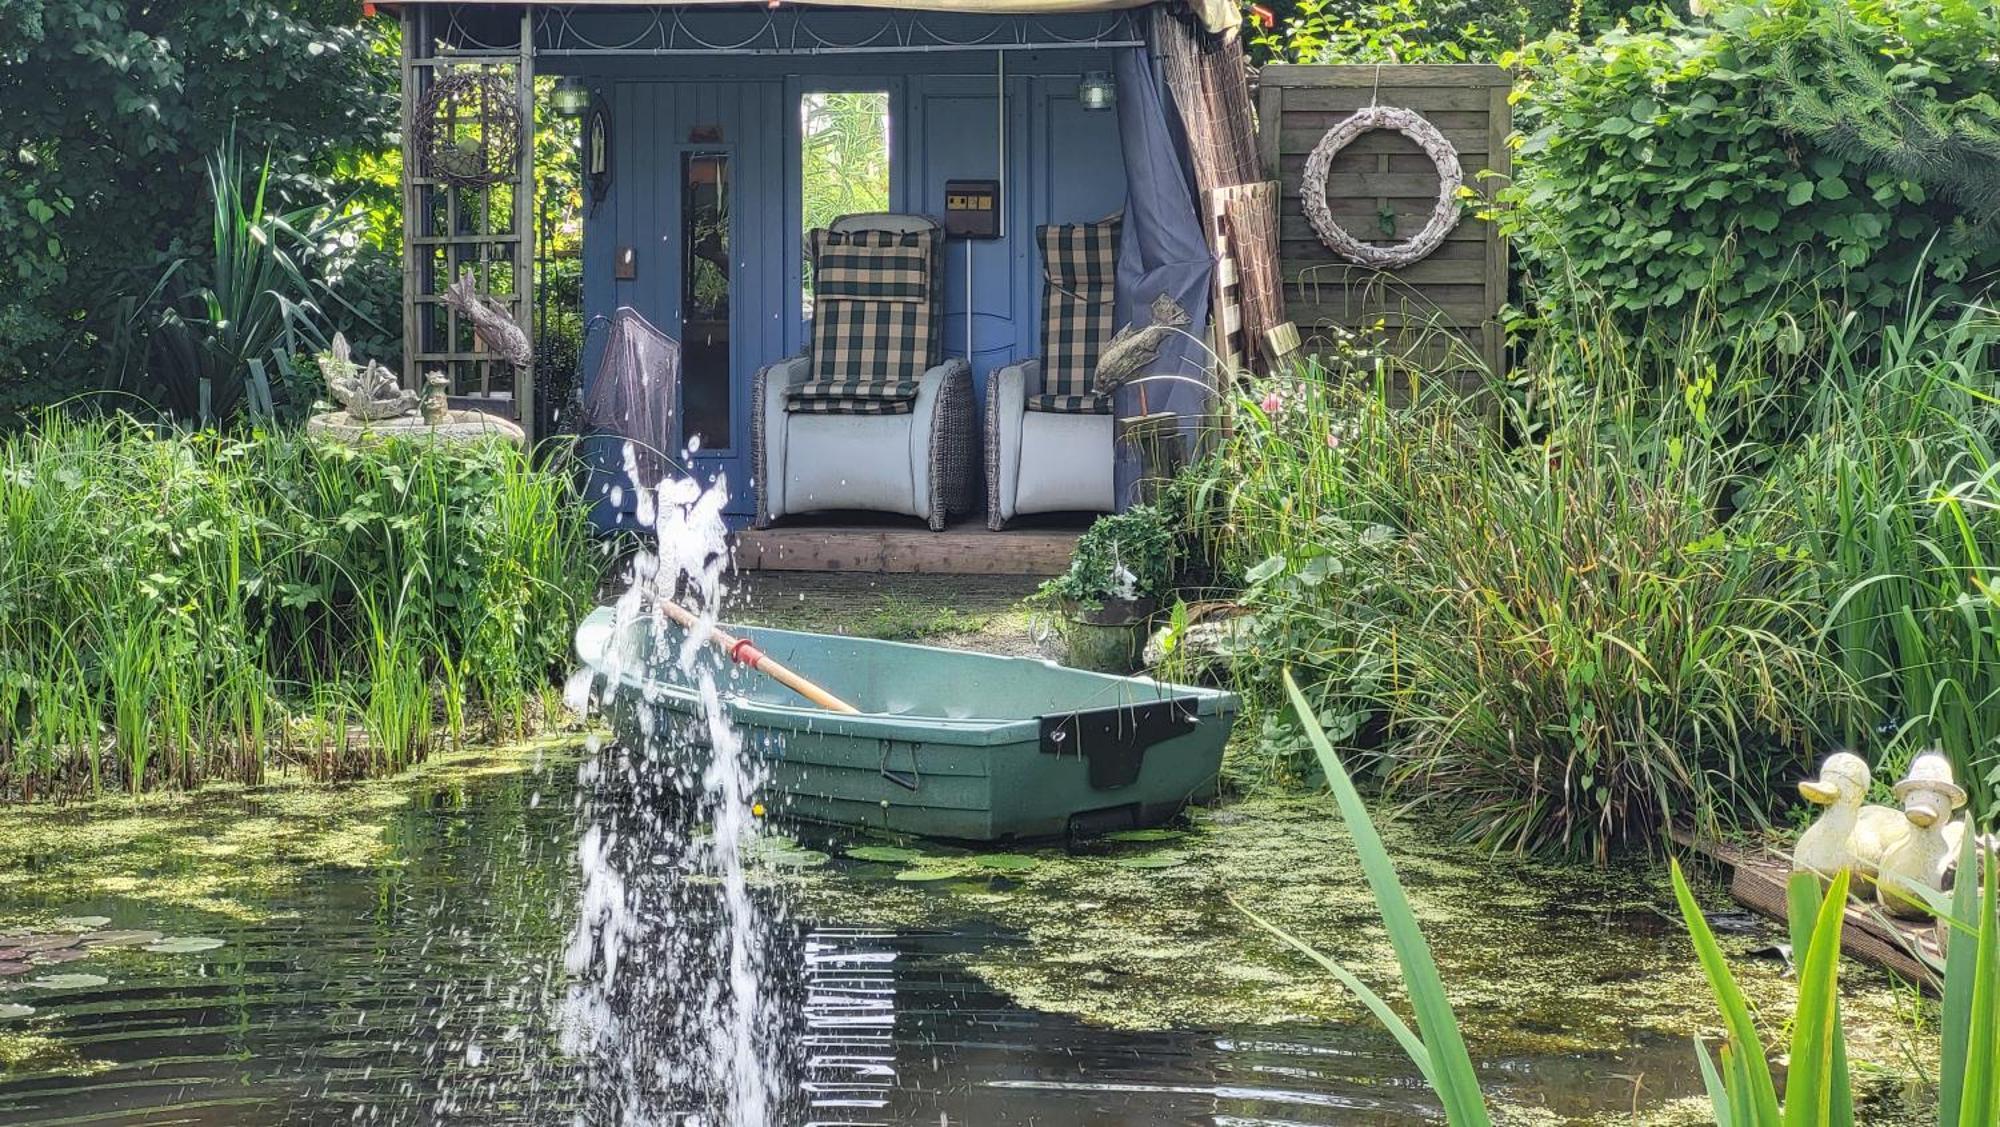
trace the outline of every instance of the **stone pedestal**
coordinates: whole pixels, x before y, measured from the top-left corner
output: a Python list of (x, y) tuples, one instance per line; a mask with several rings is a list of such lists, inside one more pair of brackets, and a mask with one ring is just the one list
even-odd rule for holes
[(344, 411), (315, 414), (306, 423), (307, 434), (357, 445), (373, 441), (399, 440), (439, 442), (449, 444), (469, 444), (500, 437), (520, 449), (526, 446), (525, 430), (512, 421), (482, 412), (469, 410), (451, 410), (444, 422), (434, 425), (415, 414), (380, 420), (356, 420)]

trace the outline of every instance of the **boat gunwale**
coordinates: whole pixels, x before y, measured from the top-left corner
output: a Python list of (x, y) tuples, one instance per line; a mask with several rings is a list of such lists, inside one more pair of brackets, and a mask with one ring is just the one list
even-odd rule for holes
[[(913, 725), (921, 725), (929, 742), (969, 746), (992, 746), (1039, 741), (1043, 718), (1095, 711), (1089, 708), (1051, 710), (1024, 717), (954, 717), (916, 713), (865, 712), (849, 715), (805, 705), (788, 705), (725, 692), (721, 697), (732, 718), (748, 727), (911, 742)], [(762, 637), (828, 639), (870, 647), (905, 650), (1002, 663), (1029, 663), (1083, 679), (1136, 683), (1162, 690), (1153, 701), (1125, 702), (1138, 705), (1166, 699), (1193, 699), (1198, 717), (1230, 716), (1240, 710), (1240, 698), (1225, 690), (1166, 682), (1143, 676), (1126, 677), (1070, 668), (1045, 658), (993, 654), (896, 641), (758, 627), (741, 627)], [(591, 612), (578, 627), (575, 640), (577, 657), (600, 678), (616, 684), (615, 698), (686, 711), (699, 710), (699, 695), (695, 688), (644, 675), (644, 671), (610, 671), (603, 658), (618, 625), (613, 608), (601, 607)], [(593, 652), (586, 648), (586, 637), (599, 641)], [(718, 623), (733, 632), (739, 627)]]

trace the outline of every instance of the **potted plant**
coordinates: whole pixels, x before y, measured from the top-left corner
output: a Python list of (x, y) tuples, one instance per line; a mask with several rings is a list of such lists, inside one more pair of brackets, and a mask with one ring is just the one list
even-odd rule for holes
[(1178, 553), (1176, 536), (1158, 507), (1140, 504), (1123, 513), (1100, 518), (1079, 539), (1068, 571), (1042, 584), (1035, 601), (1055, 612), (1067, 649), (1069, 665), (1105, 672), (1128, 673), (1137, 670), (1153, 612), (1171, 588)]

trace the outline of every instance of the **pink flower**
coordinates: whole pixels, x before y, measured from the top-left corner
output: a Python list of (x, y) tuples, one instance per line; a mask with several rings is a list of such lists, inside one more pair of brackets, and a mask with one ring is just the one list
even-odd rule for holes
[(1269, 416), (1274, 416), (1281, 410), (1282, 402), (1277, 392), (1273, 390), (1266, 394), (1260, 405), (1263, 413)]
[(1339, 433), (1335, 430), (1329, 429), (1326, 436), (1326, 444), (1329, 449), (1335, 449), (1339, 448), (1341, 441)]

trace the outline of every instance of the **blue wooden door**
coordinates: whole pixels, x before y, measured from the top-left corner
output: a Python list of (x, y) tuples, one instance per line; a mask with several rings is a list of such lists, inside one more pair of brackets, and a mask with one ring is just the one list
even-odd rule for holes
[(683, 445), (690, 453), (691, 468), (704, 483), (720, 483), (729, 492), (728, 514), (741, 518), (754, 512), (750, 452), (750, 390), (756, 369), (780, 357), (784, 346), (772, 305), (778, 289), (770, 281), (783, 275), (782, 240), (771, 237), (783, 204), (781, 130), (775, 117), (781, 83), (742, 81), (662, 84), (657, 90), (652, 167), (664, 184), (655, 224), (660, 229), (669, 325), (682, 344), (681, 420)]
[[(586, 221), (586, 307), (602, 313), (628, 305), (682, 344), (679, 422), (684, 465), (704, 484), (721, 483), (728, 493), (727, 514), (740, 521), (754, 512), (750, 451), (750, 388), (756, 369), (785, 355), (782, 293), (785, 287), (782, 79), (711, 81), (634, 81), (615, 84), (612, 115), (616, 159), (610, 196)], [(614, 505), (630, 514), (629, 494)]]

